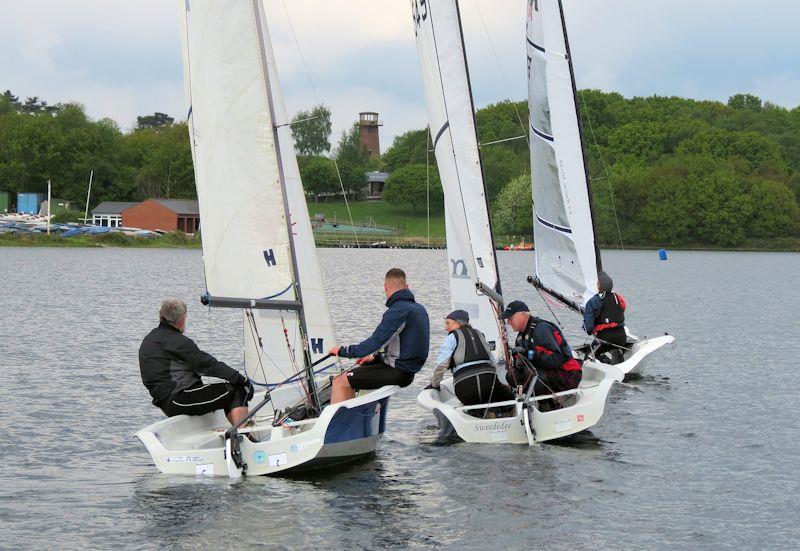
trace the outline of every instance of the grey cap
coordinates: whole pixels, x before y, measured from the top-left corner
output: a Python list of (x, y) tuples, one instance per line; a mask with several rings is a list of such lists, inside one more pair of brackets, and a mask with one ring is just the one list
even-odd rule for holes
[(464, 324), (469, 324), (469, 314), (465, 310), (459, 309), (451, 312), (446, 316), (446, 319), (451, 319), (457, 322)]
[(608, 274), (601, 270), (598, 273), (598, 283), (601, 292), (611, 292), (613, 289), (613, 280)]

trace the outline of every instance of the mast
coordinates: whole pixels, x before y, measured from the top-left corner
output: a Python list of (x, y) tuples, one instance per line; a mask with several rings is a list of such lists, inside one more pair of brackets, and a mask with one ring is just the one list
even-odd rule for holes
[[(258, 39), (260, 51), (260, 56), (269, 108), (270, 116), (275, 144), (279, 179), (281, 187), (284, 212), (287, 229), (291, 264), (296, 297), (298, 302), (302, 304), (302, 295), (292, 228), (281, 154), (281, 145), (278, 134), (278, 127), (276, 123), (272, 92), (269, 82), (269, 74), (264, 33), (261, 16), (264, 10), (262, 0), (253, 0), (253, 5), (255, 20), (258, 31)], [(309, 347), (307, 326), (304, 309), (300, 307), (297, 311), (299, 321), (300, 339), (302, 343), (306, 382), (313, 406), (317, 412), (321, 411), (321, 406), (316, 385)]]
[[(474, 101), (466, 52), (463, 30), (463, 26), (461, 21), (459, 1), (455, 0), (455, 6), (462, 49), (468, 90), (473, 122), (476, 138), (478, 145), (478, 161), (484, 194), (484, 199), (487, 215), (488, 213), (489, 233), (493, 249), (494, 247), (494, 237), (491, 216), (491, 212), (486, 185), (481, 155), (480, 140), (478, 135)], [(495, 290), (497, 294), (502, 296), (502, 291), (499, 267), (496, 254), (492, 254), (495, 266), (496, 280)], [(503, 303), (499, 301), (498, 306), (501, 312), (503, 308)], [(508, 348), (506, 343), (504, 349)], [(498, 317), (498, 324), (500, 322)]]
[(596, 218), (594, 210), (591, 186), (591, 182), (589, 172), (587, 150), (585, 146), (584, 130), (583, 130), (578, 99), (578, 95), (574, 73), (574, 69), (570, 49), (562, 2), (562, 0), (558, 0), (558, 4), (562, 27), (568, 65), (570, 74), (577, 121), (586, 180), (587, 193), (589, 201), (589, 208), (591, 217), (596, 263), (596, 267), (598, 272), (602, 270), (602, 265), (601, 256), (597, 240), (596, 222)]

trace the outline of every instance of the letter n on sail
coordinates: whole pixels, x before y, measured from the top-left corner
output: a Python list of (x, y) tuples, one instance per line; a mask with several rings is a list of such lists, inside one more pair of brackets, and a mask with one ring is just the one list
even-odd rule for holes
[(452, 269), (451, 277), (461, 279), (469, 279), (469, 276), (466, 264), (464, 260), (458, 259), (459, 260), (451, 259)]
[(276, 265), (276, 261), (274, 251), (273, 249), (270, 249), (263, 251), (264, 257), (266, 262), (268, 266), (274, 266)]

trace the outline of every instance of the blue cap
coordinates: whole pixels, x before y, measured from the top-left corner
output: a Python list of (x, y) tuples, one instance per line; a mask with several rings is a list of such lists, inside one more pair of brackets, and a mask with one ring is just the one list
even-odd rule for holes
[(459, 322), (463, 324), (469, 324), (469, 314), (465, 310), (459, 309), (451, 312), (446, 316), (446, 319), (451, 319), (455, 321)]
[(501, 320), (507, 320), (515, 314), (521, 312), (528, 312), (530, 311), (528, 307), (523, 301), (516, 300), (509, 303), (506, 307), (501, 316)]

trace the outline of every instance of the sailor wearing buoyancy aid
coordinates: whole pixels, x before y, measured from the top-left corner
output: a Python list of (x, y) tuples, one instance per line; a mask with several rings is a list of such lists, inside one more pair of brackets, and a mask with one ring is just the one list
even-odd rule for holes
[[(538, 371), (538, 377), (534, 391), (536, 395), (547, 394), (576, 388), (582, 379), (581, 365), (573, 356), (569, 346), (559, 329), (548, 321), (532, 316), (527, 305), (520, 301), (511, 301), (503, 312), (502, 317), (517, 332), (516, 345)], [(508, 369), (507, 378), (510, 385), (525, 385), (530, 375), (525, 371), (523, 362), (515, 363)]]
[(624, 313), (627, 305), (625, 299), (617, 293), (613, 293), (613, 281), (605, 272), (599, 271), (597, 285), (598, 293), (587, 302), (584, 313), (584, 329), (591, 335), (595, 335), (596, 339), (592, 346), (596, 355), (612, 350), (627, 348), (627, 336), (624, 328), (625, 322)]
[(445, 329), (449, 334), (440, 348), (434, 373), (428, 388), (438, 389), (446, 370), (452, 370), (455, 394), (464, 405), (482, 404), (509, 400), (513, 398), (511, 391), (497, 378), (495, 366), (491, 356), (490, 348), (483, 333), (469, 325), (469, 314), (463, 310), (455, 310), (449, 314), (445, 320)]

